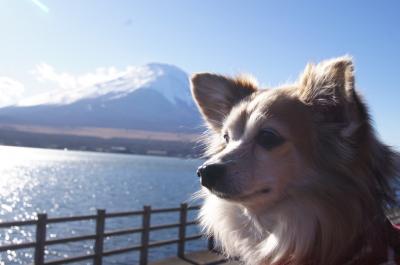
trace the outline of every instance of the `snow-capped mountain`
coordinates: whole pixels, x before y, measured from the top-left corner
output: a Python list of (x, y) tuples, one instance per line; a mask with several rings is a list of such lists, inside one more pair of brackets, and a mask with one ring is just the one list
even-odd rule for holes
[(172, 65), (154, 63), (139, 67), (131, 67), (114, 78), (91, 86), (67, 91), (47, 93), (24, 101), (15, 106), (0, 108), (0, 123), (26, 124), (62, 127), (95, 127), (148, 130), (174, 132), (196, 132), (200, 130), (201, 119), (190, 93), (189, 81), (187, 73)]

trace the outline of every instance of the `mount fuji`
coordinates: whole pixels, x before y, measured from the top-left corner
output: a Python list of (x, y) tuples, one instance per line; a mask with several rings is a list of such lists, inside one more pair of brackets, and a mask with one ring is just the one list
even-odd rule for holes
[(153, 63), (138, 67), (132, 67), (120, 75), (110, 80), (86, 87), (68, 91), (47, 93), (24, 101), (14, 106), (0, 108), (0, 124), (13, 124), (58, 127), (91, 127), (121, 129), (131, 129), (147, 131), (178, 133), (199, 133), (201, 128), (201, 117), (191, 97), (189, 83), (188, 74), (174, 65)]

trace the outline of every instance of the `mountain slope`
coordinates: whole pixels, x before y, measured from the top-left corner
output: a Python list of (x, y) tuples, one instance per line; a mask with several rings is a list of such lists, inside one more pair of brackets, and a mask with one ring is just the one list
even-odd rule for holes
[(64, 127), (93, 127), (114, 128), (174, 132), (196, 132), (200, 130), (201, 119), (199, 114), (190, 94), (188, 76), (185, 72), (174, 66), (163, 64), (149, 64), (142, 67), (136, 67), (116, 78), (93, 86), (73, 91), (43, 94), (39, 97), (23, 102), (19, 105), (0, 109), (0, 123), (9, 123)]

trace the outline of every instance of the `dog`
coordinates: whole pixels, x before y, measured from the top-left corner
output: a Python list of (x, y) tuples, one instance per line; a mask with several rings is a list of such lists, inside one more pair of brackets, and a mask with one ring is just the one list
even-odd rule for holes
[(205, 155), (207, 160), (197, 171), (202, 187), (198, 195), (204, 199), (199, 216), (200, 223), (206, 233), (214, 238), (227, 257), (238, 257), (243, 263), (251, 265), (277, 265), (400, 264), (400, 234), (386, 216), (397, 207), (396, 190), (399, 177), (397, 165), (400, 155), (379, 140), (373, 128), (367, 106), (355, 87), (353, 62), (351, 57), (344, 56), (308, 65), (295, 83), (271, 89), (259, 89), (254, 78), (243, 76), (233, 78), (210, 73), (194, 74), (191, 79), (192, 94), (209, 130), (205, 137), (206, 145)]

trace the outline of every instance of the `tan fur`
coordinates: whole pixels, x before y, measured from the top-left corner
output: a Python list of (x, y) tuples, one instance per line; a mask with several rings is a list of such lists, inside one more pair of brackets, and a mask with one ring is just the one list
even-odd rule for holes
[[(210, 191), (202, 187), (201, 196), (205, 199), (200, 216), (201, 223), (207, 233), (214, 236), (228, 256), (238, 256), (247, 264), (289, 264), (293, 265), (316, 264), (343, 264), (352, 257), (352, 252), (358, 249), (358, 241), (363, 241), (362, 247), (372, 247), (386, 239), (380, 233), (386, 220), (385, 212), (395, 205), (393, 183), (397, 181), (394, 164), (397, 154), (378, 140), (370, 123), (367, 109), (354, 87), (354, 66), (349, 56), (324, 61), (316, 65), (309, 64), (295, 84), (268, 90), (259, 90), (254, 82), (209, 74), (196, 74), (192, 80), (192, 89), (194, 97), (210, 129), (208, 136), (206, 153), (209, 158), (205, 164), (224, 163), (227, 172), (223, 179), (224, 184), (219, 191)], [(282, 144), (270, 150), (264, 148), (255, 141), (259, 132), (266, 129), (277, 131), (285, 140)], [(229, 143), (225, 143), (224, 136), (229, 135)]]
[[(222, 125), (222, 121), (230, 111), (233, 105), (242, 98), (247, 96), (256, 90), (256, 87), (251, 80), (241, 77), (234, 79), (225, 77), (220, 75), (216, 75), (206, 73), (193, 75), (192, 80), (193, 87), (203, 87), (207, 89), (193, 90), (193, 95), (199, 107), (207, 122), (213, 129), (218, 131)], [(203, 104), (203, 102), (208, 102), (208, 104)]]

